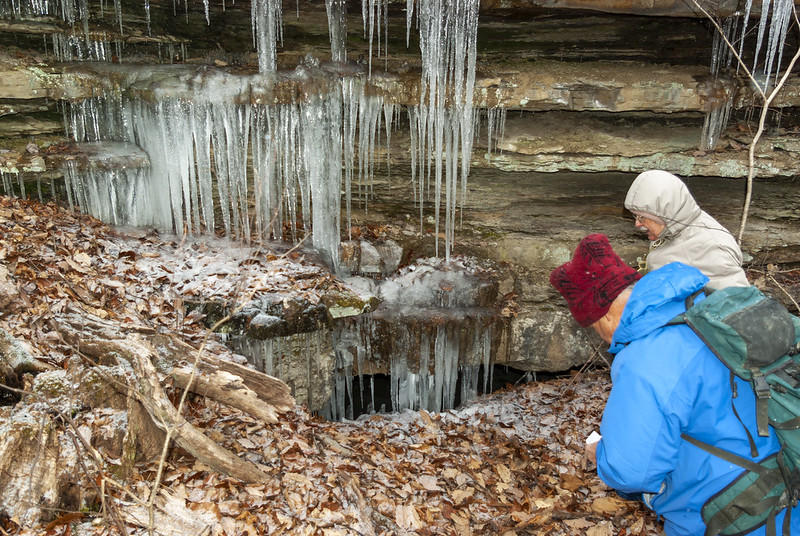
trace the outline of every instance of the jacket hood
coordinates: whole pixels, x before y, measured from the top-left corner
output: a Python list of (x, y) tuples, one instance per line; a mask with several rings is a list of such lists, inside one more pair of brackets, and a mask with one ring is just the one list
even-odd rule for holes
[(646, 274), (640, 281), (636, 283), (624, 309), (618, 326), (614, 333), (609, 351), (614, 354), (636, 339), (643, 338), (655, 330), (660, 328), (677, 315), (685, 311), (685, 299), (706, 286), (709, 279), (695, 268), (678, 262), (674, 262)]
[(674, 175), (663, 170), (651, 170), (639, 174), (628, 190), (624, 204), (627, 210), (648, 213), (660, 218), (666, 223), (666, 228), (662, 236), (675, 236), (692, 223), (702, 212), (684, 182)]

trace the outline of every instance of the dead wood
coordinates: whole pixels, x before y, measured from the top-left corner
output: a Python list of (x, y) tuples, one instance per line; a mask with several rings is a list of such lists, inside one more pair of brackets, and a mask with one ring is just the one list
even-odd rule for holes
[(15, 387), (20, 385), (19, 377), (26, 372), (36, 373), (54, 369), (51, 365), (45, 363), (37, 359), (26, 345), (12, 337), (5, 331), (0, 328), (0, 382)]
[(287, 384), (279, 379), (257, 371), (240, 364), (223, 360), (213, 355), (205, 356), (197, 365), (202, 372), (212, 372), (218, 369), (239, 377), (247, 387), (255, 392), (259, 398), (270, 404), (279, 411), (286, 411), (295, 405), (295, 400), (291, 394), (291, 390)]
[(135, 335), (126, 339), (126, 348), (120, 348), (120, 355), (130, 362), (138, 381), (136, 387), (140, 401), (145, 407), (156, 425), (164, 431), (172, 430), (176, 443), (195, 457), (215, 470), (234, 477), (244, 482), (263, 483), (269, 481), (269, 476), (253, 463), (242, 459), (217, 444), (188, 422), (178, 412), (162, 390), (157, 372), (151, 361), (153, 356), (152, 347)]
[[(130, 391), (144, 407), (155, 425), (163, 431), (172, 430), (176, 443), (200, 461), (215, 470), (246, 482), (263, 483), (270, 478), (256, 464), (242, 459), (211, 440), (179, 414), (162, 389), (158, 374), (152, 362), (158, 357), (154, 347), (145, 340), (141, 334), (129, 334), (123, 338), (120, 333), (113, 330), (113, 325), (91, 316), (60, 315), (57, 327), (67, 341), (91, 358), (100, 361), (107, 361), (112, 358), (123, 359), (131, 364), (137, 382), (129, 387)], [(115, 337), (102, 339), (98, 336)]]
[(278, 415), (275, 408), (259, 399), (258, 395), (243, 383), (242, 378), (225, 371), (218, 370), (207, 374), (195, 374), (192, 379), (192, 368), (187, 366), (173, 369), (171, 375), (176, 384), (183, 389), (187, 388), (194, 393), (214, 399), (241, 410), (268, 423), (278, 423)]
[[(254, 417), (270, 422), (277, 422), (272, 413), (288, 410), (296, 404), (289, 386), (282, 380), (220, 357), (208, 352), (203, 352), (197, 363), (198, 370), (205, 375), (216, 375), (216, 379), (200, 380), (190, 389), (194, 392), (249, 413)], [(113, 356), (119, 343), (124, 336), (121, 330), (140, 334), (158, 350), (158, 354), (174, 363), (195, 361), (198, 349), (175, 336), (167, 334), (160, 334), (145, 326), (116, 325), (87, 314), (62, 315), (59, 330), (68, 341), (80, 351), (95, 358), (101, 363), (107, 362), (109, 356)], [(245, 389), (252, 391), (258, 398), (259, 402), (249, 401), (239, 396), (230, 397), (233, 387), (230, 376), (226, 381), (220, 371), (240, 378), (241, 392)], [(179, 386), (186, 387), (188, 370), (171, 373)], [(266, 413), (263, 406), (270, 406), (274, 411)], [(218, 384), (217, 389), (207, 383)]]
[(63, 487), (58, 478), (59, 447), (57, 430), (50, 417), (43, 412), (27, 409), (24, 414), (12, 414), (5, 419), (0, 426), (0, 490), (0, 514), (10, 517), (14, 517), (25, 523), (35, 524), (47, 509), (55, 506), (57, 499), (62, 500)]
[[(244, 387), (252, 391), (262, 402), (271, 406), (278, 411), (286, 411), (295, 405), (295, 400), (288, 385), (279, 379), (235, 362), (221, 358), (209, 352), (203, 352), (197, 364), (198, 370), (205, 375), (215, 375), (222, 372), (238, 377)], [(159, 334), (152, 337), (153, 343), (160, 349), (168, 349), (175, 361), (186, 360), (192, 361), (197, 349), (173, 336)], [(223, 398), (217, 398), (215, 394), (197, 391), (193, 391), (224, 403), (229, 403), (226, 392)], [(249, 413), (255, 417), (262, 418), (243, 407), (233, 406)], [(182, 381), (172, 373), (177, 382)], [(183, 388), (186, 384), (179, 383)]]

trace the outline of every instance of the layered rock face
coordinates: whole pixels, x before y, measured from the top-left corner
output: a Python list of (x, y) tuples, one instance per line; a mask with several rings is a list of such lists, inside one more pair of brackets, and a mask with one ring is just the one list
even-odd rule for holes
[[(392, 278), (381, 266), (406, 267), (420, 258), (469, 256), (495, 263), (499, 330), (494, 336), (494, 360), (527, 371), (563, 371), (592, 359), (600, 343), (576, 328), (546, 279), (551, 269), (567, 259), (583, 234), (603, 231), (632, 265), (648, 248), (621, 204), (628, 186), (638, 172), (658, 167), (686, 178), (700, 205), (736, 233), (751, 161), (748, 146), (757, 130), (763, 98), (717, 37), (714, 24), (688, 2), (481, 1), (471, 45), (467, 12), (458, 30), (462, 41), (433, 40), (433, 23), (445, 24), (441, 3), (431, 2), (298, 2), (244, 4), (119, 2), (113, 4), (49, 3), (46, 10), (11, 2), (0, 7), (0, 169), (6, 194), (29, 195), (44, 188), (90, 211), (100, 211), (91, 195), (77, 196), (75, 184), (91, 184), (80, 192), (99, 191), (110, 172), (130, 201), (102, 214), (113, 223), (152, 225), (174, 232), (222, 229), (233, 238), (251, 240), (260, 235), (297, 240), (294, 228), (313, 229), (312, 243), (341, 275)], [(774, 97), (766, 130), (751, 159), (758, 179), (743, 248), (758, 269), (780, 250), (800, 243), (797, 187), (800, 144), (795, 115), (800, 98), (800, 80), (792, 73)], [(729, 2), (700, 2), (721, 25), (743, 24)], [(772, 76), (787, 66), (798, 44), (789, 39)], [(371, 252), (392, 241), (392, 256), (358, 264)], [(746, 42), (741, 52), (746, 66), (754, 65), (754, 43)], [(129, 193), (152, 187), (161, 192), (146, 200)], [(758, 28), (760, 4), (750, 10), (749, 28)], [(478, 7), (478, 2), (450, 2), (450, 6)], [(356, 263), (349, 246), (360, 241)]]

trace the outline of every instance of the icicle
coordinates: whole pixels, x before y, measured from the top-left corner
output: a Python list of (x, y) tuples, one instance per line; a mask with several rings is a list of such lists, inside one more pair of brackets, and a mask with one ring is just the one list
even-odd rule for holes
[(120, 37), (124, 36), (123, 27), (123, 21), (121, 0), (114, 0), (114, 8), (116, 20), (118, 24), (119, 28), (119, 33)]
[(3, 191), (3, 195), (13, 197), (14, 193), (13, 184), (10, 178), (11, 173), (7, 173), (0, 170), (0, 180), (2, 181)]
[[(743, 16), (742, 17), (742, 28), (739, 41), (739, 47), (738, 54), (740, 58), (744, 56), (744, 49), (745, 37), (747, 34), (747, 28), (749, 20), (752, 7), (753, 0), (747, 0)], [(737, 71), (738, 73), (738, 66)]]
[(264, 237), (272, 237), (275, 233), (272, 223), (277, 218), (280, 207), (276, 207), (275, 194), (278, 189), (275, 183), (275, 152), (271, 150), (271, 136), (270, 132), (273, 120), (270, 107), (258, 106), (251, 115), (252, 149), (253, 184), (255, 208), (255, 222), (257, 235)]
[(344, 189), (345, 195), (347, 228), (348, 232), (348, 238), (352, 239), (351, 231), (352, 225), (352, 185), (356, 140), (356, 135), (358, 124), (358, 113), (360, 101), (360, 97), (363, 93), (363, 86), (359, 79), (345, 76), (342, 80), (343, 114), (342, 112), (343, 130)]
[(202, 219), (199, 214), (196, 216), (195, 227), (200, 230), (204, 224), (206, 232), (212, 232), (215, 228), (215, 218), (214, 213), (212, 167), (210, 151), (211, 135), (212, 128), (206, 106), (194, 111), (190, 119), (191, 123), (192, 140), (196, 161), (198, 198), (200, 203), (200, 208), (198, 212), (202, 212)]
[(490, 322), (481, 336), (481, 340), (483, 353), (483, 360), (482, 364), (484, 369), (483, 393), (489, 393), (493, 382), (493, 369), (492, 350), (493, 328), (492, 324)]
[(387, 177), (391, 178), (391, 136), (392, 128), (395, 123), (395, 112), (399, 111), (399, 107), (392, 103), (383, 103), (384, 120), (386, 141), (385, 152), (386, 150)]
[(150, 1), (148, 0), (144, 0), (145, 20), (146, 18), (147, 35), (150, 36), (151, 34), (151, 22), (150, 5)]
[(417, 394), (418, 401), (415, 409), (432, 409), (434, 404), (433, 397), (436, 391), (432, 387), (435, 378), (430, 376), (430, 346), (431, 344), (428, 332), (425, 331), (419, 335), (419, 374), (420, 378), (418, 396)]
[(303, 156), (304, 170), (308, 180), (313, 208), (313, 244), (323, 255), (336, 272), (339, 267), (340, 214), (342, 159), (342, 139), (341, 128), (342, 106), (340, 98), (302, 104), (304, 135)]
[[(388, 17), (385, 16), (385, 9), (388, 9), (387, 0), (362, 0), (362, 18), (364, 30), (364, 38), (368, 40), (369, 44), (368, 65), (368, 72), (371, 77), (372, 67), (373, 48), (376, 49), (375, 56), (380, 58), (381, 50), (381, 20), (383, 11), (384, 24), (388, 33)], [(387, 52), (384, 46), (384, 54)], [(378, 44), (374, 47), (373, 42)]]
[(346, 22), (346, 0), (326, 0), (326, 6), (328, 21), (329, 34), (331, 46), (331, 60), (335, 62), (343, 62), (347, 61), (346, 48), (347, 29)]
[(259, 72), (263, 74), (275, 72), (277, 63), (276, 47), (282, 44), (282, 3), (278, 0), (252, 0), (251, 10), (253, 38), (258, 54)]
[(371, 196), (374, 173), (374, 157), (376, 145), (376, 138), (379, 126), (380, 114), (383, 103), (380, 97), (364, 95), (363, 90), (360, 95), (358, 112), (359, 148), (359, 193), (365, 201)]
[(390, 357), (390, 391), (392, 407), (394, 411), (399, 411), (403, 409), (413, 409), (413, 397), (416, 393), (416, 389), (412, 390), (414, 385), (409, 385), (411, 379), (413, 375), (408, 368), (408, 355), (401, 346)]

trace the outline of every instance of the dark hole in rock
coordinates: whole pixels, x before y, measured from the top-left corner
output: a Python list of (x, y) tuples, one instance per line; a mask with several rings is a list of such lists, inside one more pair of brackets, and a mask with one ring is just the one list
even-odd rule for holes
[[(350, 381), (350, 385), (334, 391), (332, 398), (339, 396), (345, 403), (333, 403), (329, 402), (319, 414), (327, 420), (356, 420), (370, 415), (390, 413), (394, 411), (391, 393), (392, 384), (390, 375), (385, 374), (354, 376)], [(484, 384), (485, 371), (483, 365), (478, 369), (478, 377), (482, 379), (478, 384), (477, 396), (488, 394), (524, 383), (535, 381), (545, 381), (569, 375), (571, 371), (553, 372), (532, 372), (519, 370), (505, 365), (491, 365), (490, 380)], [(459, 372), (454, 404), (454, 408), (461, 406), (464, 376)], [(338, 405), (341, 411), (335, 410)]]

